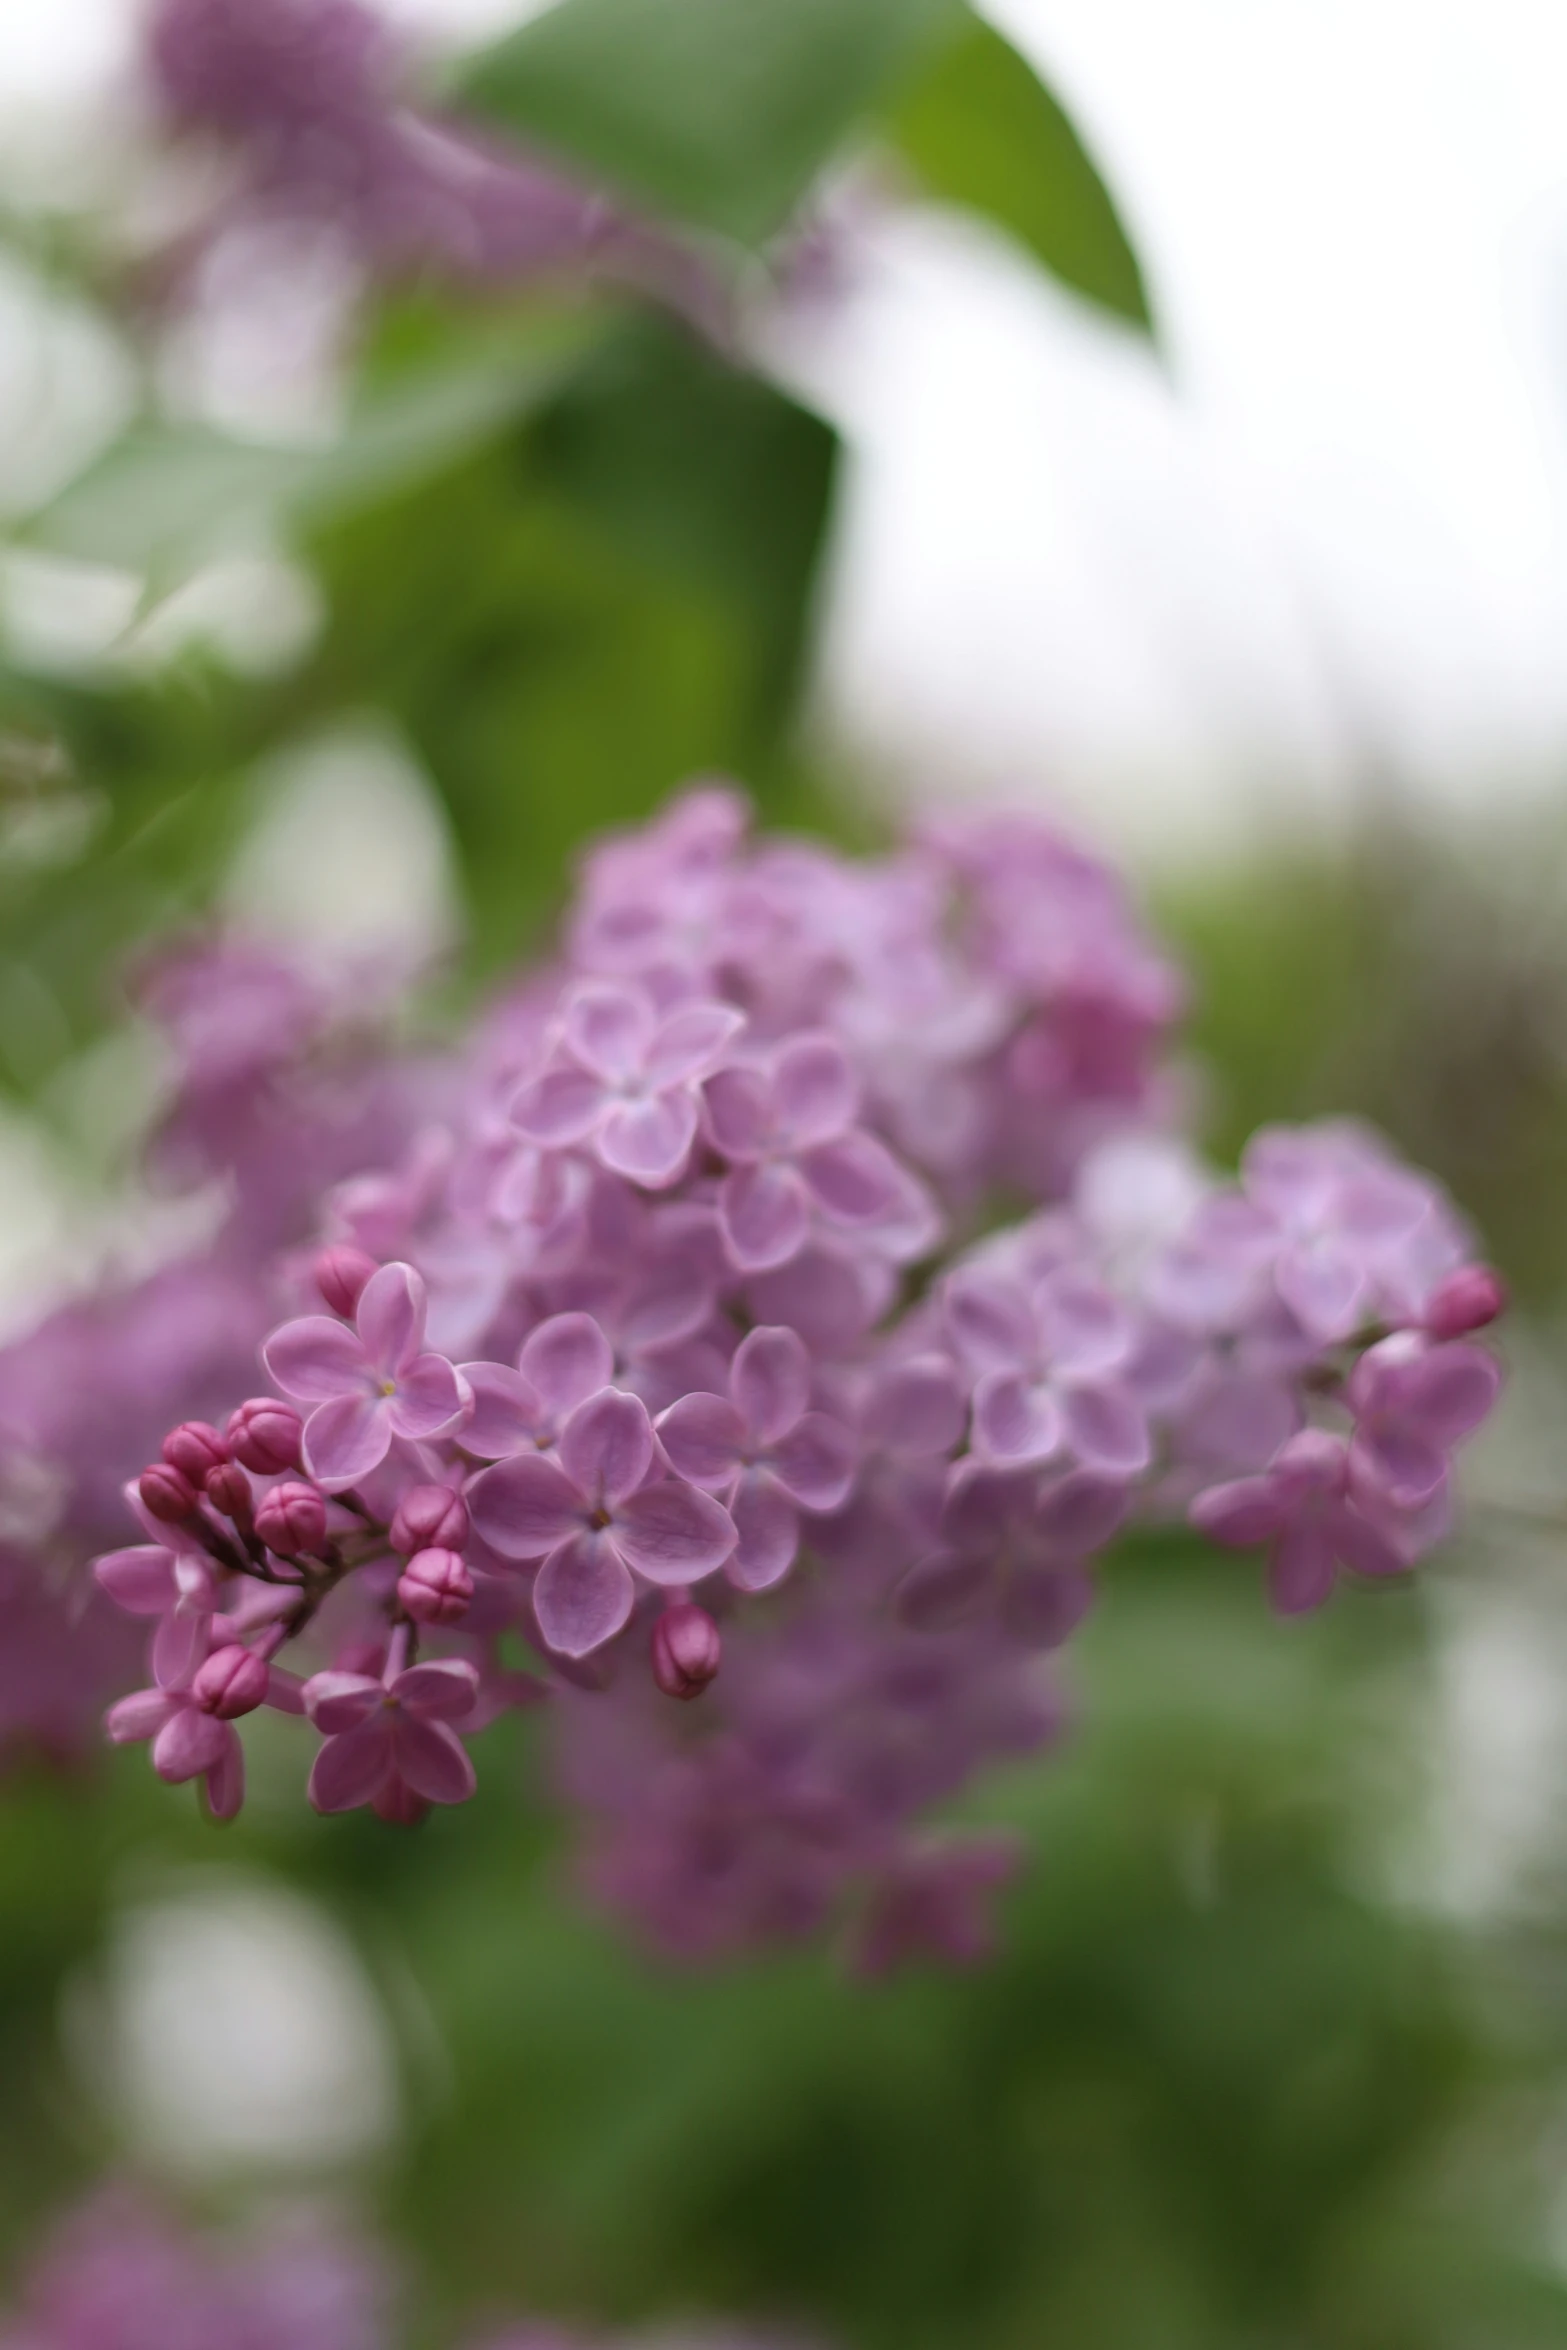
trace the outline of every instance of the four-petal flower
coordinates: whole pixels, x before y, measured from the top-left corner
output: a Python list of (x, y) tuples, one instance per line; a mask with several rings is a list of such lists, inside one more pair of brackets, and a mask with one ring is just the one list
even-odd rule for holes
[(304, 1425), (304, 1466), (327, 1490), (342, 1490), (370, 1473), (385, 1457), (395, 1437), (416, 1442), (455, 1432), (472, 1406), (469, 1386), (444, 1356), (423, 1350), (427, 1298), (424, 1281), (411, 1266), (397, 1262), (382, 1266), (367, 1282), (359, 1300), (353, 1327), (318, 1315), (285, 1323), (263, 1346), (263, 1361), (278, 1386), (295, 1401), (316, 1405)]
[(476, 1477), (467, 1494), (475, 1528), (502, 1557), (543, 1560), (532, 1592), (535, 1615), (547, 1645), (566, 1656), (581, 1658), (623, 1628), (633, 1609), (636, 1574), (665, 1589), (683, 1587), (720, 1567), (735, 1548), (736, 1527), (720, 1504), (682, 1480), (657, 1475), (653, 1427), (641, 1399), (608, 1387), (576, 1407), (560, 1435), (558, 1461), (536, 1454), (502, 1460)]

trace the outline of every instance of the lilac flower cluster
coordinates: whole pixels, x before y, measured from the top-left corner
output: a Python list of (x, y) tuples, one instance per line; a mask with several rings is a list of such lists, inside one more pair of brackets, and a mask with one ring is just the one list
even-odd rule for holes
[[(408, 1822), (474, 1791), (467, 1738), (505, 1707), (551, 1697), (564, 1787), (592, 1816), (587, 1867), (599, 1890), (673, 1949), (697, 1953), (810, 1929), (851, 1907), (860, 1962), (875, 1969), (920, 1946), (971, 1954), (1011, 1855), (992, 1840), (930, 1839), (924, 1816), (988, 1762), (1047, 1742), (1059, 1711), (1040, 1664), (1090, 1606), (1096, 1561), (1131, 1520), (1186, 1515), (1221, 1543), (1265, 1548), (1280, 1609), (1317, 1606), (1339, 1577), (1407, 1571), (1449, 1524), (1452, 1452), (1495, 1401), (1499, 1369), (1471, 1336), (1503, 1302), (1439, 1188), (1347, 1124), (1258, 1134), (1233, 1181), (1206, 1171), (1173, 1133), (1167, 1054), (1181, 990), (1106, 872), (1033, 823), (934, 826), (893, 856), (860, 864), (805, 842), (753, 840), (734, 794), (698, 788), (648, 828), (590, 852), (557, 964), (530, 977), (484, 1021), (396, 1162), (328, 1188), (309, 1276), (318, 1310), (285, 1318), (260, 1348), (272, 1388), (172, 1430), (128, 1493), (145, 1540), (97, 1561), (99, 1585), (152, 1628), (150, 1684), (112, 1709), (111, 1737), (149, 1741), (160, 1776), (199, 1780), (220, 1815), (242, 1800), (241, 1718), (267, 1705), (313, 1724), (312, 1802)], [(1033, 1212), (996, 1228), (996, 1202), (1023, 1195)]]
[(512, 147), (413, 107), (406, 98), (407, 64), (386, 25), (362, 0), (158, 0), (147, 28), (146, 62), (155, 100), (174, 129), (216, 140), (232, 158), (235, 184), (210, 228), (255, 220), (331, 231), (375, 274), (401, 274), (420, 266), (472, 283), (597, 274), (638, 286), (705, 317), (711, 312), (710, 290), (693, 257), (598, 192)]
[[(263, 2231), (232, 2237), (201, 2236), (131, 2189), (101, 2190), (57, 2228), (25, 2280), (21, 2311), (0, 2324), (0, 2350), (281, 2350), (390, 2350), (403, 2331), (394, 2322), (392, 2277), (385, 2259), (315, 2217), (284, 2220)], [(616, 2345), (540, 2322), (485, 2337), (473, 2350), (616, 2350)], [(778, 2337), (684, 2328), (638, 2339), (642, 2350), (789, 2350)], [(621, 2336), (618, 2350), (634, 2350)]]

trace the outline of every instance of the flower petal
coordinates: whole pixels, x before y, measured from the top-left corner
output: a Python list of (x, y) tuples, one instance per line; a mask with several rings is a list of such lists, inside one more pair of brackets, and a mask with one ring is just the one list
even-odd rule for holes
[(813, 1032), (793, 1038), (780, 1049), (774, 1060), (772, 1074), (775, 1111), (780, 1126), (792, 1149), (802, 1149), (837, 1139), (852, 1125), (859, 1111), (860, 1085), (838, 1039), (826, 1032)]
[(789, 1263), (802, 1248), (810, 1225), (809, 1199), (803, 1183), (792, 1167), (766, 1164), (733, 1168), (720, 1186), (718, 1204), (720, 1227), (726, 1247), (737, 1266), (746, 1271), (766, 1271)]
[(308, 1799), (318, 1812), (329, 1814), (354, 1809), (370, 1801), (390, 1775), (393, 1767), (391, 1727), (384, 1708), (378, 1708), (374, 1715), (345, 1733), (328, 1737), (316, 1756), (308, 1784)]
[(964, 1554), (942, 1549), (919, 1562), (902, 1580), (895, 1597), (896, 1612), (903, 1621), (918, 1631), (944, 1631), (978, 1614), (992, 1591), (995, 1574), (994, 1554)]
[(1269, 1566), (1269, 1591), (1275, 1611), (1285, 1615), (1310, 1612), (1328, 1600), (1336, 1579), (1336, 1561), (1328, 1534), (1319, 1517), (1303, 1517), (1286, 1528), (1275, 1544)]
[(243, 1805), (245, 1789), (244, 1745), (232, 1724), (225, 1724), (228, 1735), (217, 1758), (208, 1767), (206, 1775), (206, 1798), (209, 1811), (216, 1820), (228, 1820), (237, 1816)]
[(1407, 1572), (1411, 1561), (1395, 1540), (1366, 1514), (1346, 1501), (1328, 1504), (1324, 1523), (1338, 1561), (1355, 1573), (1377, 1576)]
[(601, 1081), (585, 1069), (561, 1064), (522, 1086), (509, 1104), (510, 1123), (528, 1140), (543, 1148), (564, 1148), (582, 1141), (594, 1130), (609, 1100)]
[(312, 1477), (331, 1490), (349, 1486), (378, 1466), (390, 1448), (392, 1429), (385, 1397), (362, 1393), (343, 1396), (317, 1407), (305, 1424), (302, 1452), (305, 1468)]
[(172, 1690), (184, 1689), (204, 1659), (210, 1645), (210, 1614), (179, 1606), (160, 1620), (154, 1633), (150, 1660), (154, 1678), (160, 1687)]
[(1054, 1481), (1039, 1497), (1032, 1522), (1043, 1541), (1066, 1557), (1082, 1560), (1102, 1549), (1123, 1526), (1131, 1507), (1131, 1488), (1119, 1479), (1091, 1469), (1077, 1469)]
[(775, 1123), (772, 1091), (765, 1078), (754, 1068), (737, 1067), (720, 1070), (706, 1082), (703, 1094), (704, 1117), (708, 1135), (715, 1148), (731, 1162), (744, 1163), (763, 1158), (774, 1137)]
[(1039, 1333), (1030, 1306), (1017, 1289), (985, 1275), (960, 1274), (946, 1284), (944, 1307), (947, 1324), (958, 1350), (973, 1370), (980, 1373), (1023, 1369), (1037, 1358)]
[(1093, 1578), (1078, 1565), (1034, 1565), (1017, 1570), (1009, 1580), (1003, 1596), (1002, 1617), (1003, 1629), (1029, 1648), (1043, 1650), (1061, 1646), (1087, 1614), (1094, 1598)]
[(967, 1412), (966, 1391), (952, 1363), (944, 1356), (932, 1353), (908, 1358), (880, 1373), (865, 1406), (862, 1422), (867, 1439), (889, 1451), (914, 1458), (935, 1456), (949, 1451), (960, 1441)]
[(607, 1086), (613, 1087), (641, 1073), (656, 1026), (650, 1003), (642, 992), (607, 981), (588, 980), (575, 985), (567, 998), (563, 1019), (564, 1039), (573, 1056)]
[(1060, 1400), (1064, 1436), (1067, 1445), (1082, 1465), (1126, 1477), (1139, 1474), (1150, 1462), (1151, 1448), (1146, 1416), (1129, 1390), (1113, 1383), (1076, 1385), (1062, 1389)]
[(666, 1586), (694, 1581), (720, 1566), (733, 1550), (737, 1534), (729, 1514), (709, 1496), (675, 1478), (643, 1487), (620, 1504), (615, 1513), (614, 1538), (627, 1563), (650, 1581)]
[(116, 1744), (139, 1742), (156, 1737), (176, 1710), (177, 1700), (161, 1688), (147, 1688), (130, 1694), (109, 1708), (104, 1723), (106, 1734)]
[(585, 1516), (585, 1500), (574, 1482), (553, 1462), (535, 1454), (506, 1459), (479, 1474), (466, 1490), (474, 1526), (487, 1543), (506, 1558), (539, 1559), (582, 1527)]
[(315, 1674), (305, 1683), (302, 1694), (305, 1712), (324, 1735), (337, 1735), (357, 1727), (377, 1712), (385, 1695), (380, 1681), (370, 1676), (349, 1672), (328, 1670)]
[(404, 1670), (392, 1683), (392, 1693), (405, 1710), (428, 1720), (452, 1721), (462, 1719), (474, 1709), (479, 1695), (479, 1676), (473, 1665), (463, 1659), (448, 1658), (423, 1661)]
[(324, 1316), (311, 1316), (285, 1323), (268, 1338), (261, 1348), (262, 1361), (278, 1389), (296, 1401), (319, 1402), (366, 1392), (370, 1369), (362, 1342), (355, 1331)]
[(1199, 1493), (1189, 1505), (1188, 1520), (1200, 1531), (1225, 1547), (1249, 1548), (1274, 1539), (1289, 1521), (1293, 1506), (1290, 1496), (1269, 1476), (1255, 1476), (1219, 1484)]
[(472, 1405), (472, 1394), (452, 1364), (443, 1356), (430, 1351), (405, 1360), (398, 1374), (395, 1393), (385, 1400), (389, 1425), (396, 1434), (410, 1441), (426, 1440), (442, 1434), (459, 1432)]
[(654, 1436), (646, 1406), (638, 1396), (608, 1386), (575, 1408), (562, 1432), (559, 1449), (562, 1467), (584, 1496), (596, 1503), (613, 1508), (643, 1482), (653, 1462)]
[(455, 1436), (464, 1451), (483, 1460), (500, 1460), (531, 1447), (545, 1417), (543, 1401), (526, 1376), (506, 1365), (475, 1361), (459, 1367), (473, 1397), (473, 1410)]
[(159, 1777), (172, 1784), (181, 1784), (209, 1769), (219, 1758), (230, 1726), (186, 1703), (177, 1704), (153, 1742), (152, 1763)]
[(471, 1758), (456, 1733), (445, 1722), (410, 1714), (393, 1717), (391, 1744), (394, 1767), (404, 1783), (427, 1802), (449, 1805), (468, 1800), (476, 1790), (476, 1778)]
[(973, 1402), (973, 1438), (975, 1450), (998, 1463), (1017, 1464), (1046, 1460), (1061, 1447), (1062, 1417), (1051, 1390), (1019, 1372), (991, 1372), (982, 1377), (976, 1387)]
[(827, 1214), (840, 1222), (865, 1223), (887, 1216), (905, 1202), (908, 1188), (904, 1172), (884, 1145), (864, 1131), (856, 1130), (804, 1152), (798, 1160), (800, 1171), (816, 1199)]
[(619, 1102), (609, 1109), (597, 1133), (596, 1146), (599, 1159), (607, 1168), (646, 1188), (662, 1188), (676, 1181), (685, 1169), (696, 1134), (698, 1122), (695, 1098), (688, 1090), (678, 1089), (633, 1101)]
[(655, 1429), (665, 1454), (677, 1474), (694, 1484), (714, 1490), (726, 1488), (740, 1471), (745, 1431), (739, 1414), (727, 1399), (710, 1393), (692, 1393), (681, 1398), (660, 1415)]
[(667, 1016), (658, 1027), (647, 1056), (646, 1069), (649, 1082), (657, 1089), (703, 1079), (713, 1072), (726, 1049), (745, 1025), (744, 1015), (724, 1004), (690, 1005)]
[(383, 1377), (392, 1377), (422, 1349), (428, 1301), (425, 1283), (414, 1267), (399, 1261), (383, 1265), (370, 1277), (360, 1297), (355, 1318), (356, 1329), (372, 1367)]
[(857, 1445), (849, 1430), (824, 1414), (810, 1412), (772, 1449), (770, 1467), (779, 1484), (800, 1505), (812, 1511), (828, 1512), (840, 1509), (852, 1488), (857, 1461)]
[(123, 1610), (134, 1615), (157, 1615), (172, 1607), (177, 1595), (174, 1556), (161, 1546), (141, 1545), (106, 1553), (93, 1562), (94, 1579)]
[(782, 1580), (794, 1562), (799, 1546), (799, 1521), (796, 1507), (775, 1480), (764, 1472), (752, 1472), (742, 1480), (729, 1505), (736, 1535), (735, 1548), (725, 1563), (727, 1578), (739, 1589), (753, 1592), (768, 1589)]
[(753, 1443), (771, 1445), (793, 1428), (808, 1408), (811, 1389), (811, 1363), (804, 1345), (795, 1331), (783, 1325), (755, 1328), (743, 1339), (733, 1358), (730, 1374), (730, 1393)]
[(610, 1383), (614, 1369), (613, 1349), (596, 1320), (584, 1311), (556, 1314), (538, 1325), (525, 1342), (519, 1356), (519, 1370), (535, 1389), (550, 1416), (561, 1421), (582, 1401)]
[(1313, 1337), (1324, 1343), (1335, 1343), (1350, 1336), (1359, 1322), (1371, 1287), (1363, 1267), (1334, 1241), (1312, 1239), (1296, 1243), (1281, 1254), (1274, 1273), (1279, 1296)]
[(545, 1645), (568, 1657), (583, 1657), (613, 1637), (628, 1622), (634, 1602), (634, 1584), (616, 1546), (601, 1534), (577, 1533), (550, 1553), (539, 1572), (533, 1588), (533, 1609)]

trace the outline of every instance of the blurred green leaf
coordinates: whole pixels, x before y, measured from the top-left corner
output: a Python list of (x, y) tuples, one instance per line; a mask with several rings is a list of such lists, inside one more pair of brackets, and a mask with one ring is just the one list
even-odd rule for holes
[(1153, 323), (1139, 264), (1101, 177), (1067, 115), (1027, 61), (991, 25), (971, 18), (957, 37), (899, 96), (887, 126), (896, 146), (932, 194), (987, 216), (1017, 238), (1058, 278), (1095, 303), (1151, 333)]
[(644, 815), (686, 775), (721, 767), (742, 775), (774, 817), (824, 816), (801, 781), (792, 743), (814, 582), (830, 500), (837, 443), (824, 423), (667, 323), (629, 320), (545, 409), (439, 477), (320, 533), (313, 548), (332, 612), (313, 687), (328, 705), (377, 701), (402, 725), (446, 799), (460, 846), (481, 965), (494, 968), (558, 901), (565, 858), (587, 830)]
[(958, 15), (959, 0), (563, 0), (483, 55), (463, 80), (463, 102), (674, 216), (754, 244), (779, 228), (844, 135), (908, 69), (930, 37)]
[(419, 480), (554, 392), (599, 323), (589, 313), (537, 322), (498, 349), (491, 338), (390, 383), (360, 402), (340, 437), (318, 450), (252, 443), (203, 428), (141, 421), (27, 525), (29, 543), (64, 556), (151, 574), (162, 587), (234, 543), (236, 530), (315, 522), (356, 510)]

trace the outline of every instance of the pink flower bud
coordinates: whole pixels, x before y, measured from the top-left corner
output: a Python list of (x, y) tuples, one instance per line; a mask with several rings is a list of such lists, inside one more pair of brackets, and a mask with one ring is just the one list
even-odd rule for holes
[(1508, 1308), (1509, 1294), (1502, 1277), (1487, 1265), (1479, 1264), (1463, 1267), (1443, 1280), (1429, 1299), (1423, 1318), (1424, 1328), (1438, 1340), (1458, 1339), (1493, 1322)]
[(196, 1489), (202, 1488), (209, 1473), (230, 1460), (229, 1447), (223, 1436), (211, 1425), (200, 1421), (188, 1421), (177, 1427), (165, 1438), (161, 1449), (164, 1461), (179, 1470)]
[(271, 1397), (257, 1397), (242, 1403), (230, 1417), (226, 1434), (234, 1455), (245, 1467), (260, 1475), (274, 1475), (299, 1465), (302, 1425), (300, 1416), (290, 1405)]
[(398, 1600), (409, 1617), (423, 1625), (449, 1625), (462, 1620), (474, 1593), (473, 1579), (462, 1558), (451, 1549), (431, 1547), (421, 1551), (409, 1561), (397, 1583)]
[(722, 1650), (719, 1629), (712, 1617), (700, 1607), (688, 1602), (667, 1607), (653, 1628), (652, 1661), (655, 1680), (662, 1693), (685, 1702), (698, 1697), (719, 1672)]
[(448, 1487), (431, 1483), (409, 1488), (400, 1501), (391, 1522), (390, 1539), (393, 1548), (407, 1557), (429, 1548), (460, 1552), (466, 1545), (470, 1531), (469, 1511), (461, 1495)]
[(253, 1493), (247, 1473), (234, 1461), (226, 1461), (209, 1471), (204, 1485), (207, 1497), (217, 1511), (240, 1526), (249, 1527), (253, 1513)]
[(269, 1668), (262, 1658), (236, 1642), (215, 1650), (200, 1667), (190, 1687), (199, 1709), (222, 1720), (233, 1720), (253, 1711), (265, 1701), (269, 1684)]
[(318, 1550), (326, 1536), (327, 1514), (325, 1499), (315, 1487), (297, 1481), (276, 1486), (260, 1500), (255, 1513), (256, 1532), (268, 1547), (285, 1557)]
[(196, 1510), (198, 1496), (195, 1487), (179, 1469), (167, 1463), (159, 1462), (151, 1465), (139, 1478), (138, 1489), (142, 1503), (152, 1516), (166, 1522), (178, 1522), (189, 1518)]
[(353, 1319), (363, 1288), (377, 1268), (376, 1261), (361, 1250), (350, 1245), (342, 1244), (322, 1250), (314, 1261), (313, 1273), (317, 1288), (330, 1309), (344, 1319)]

